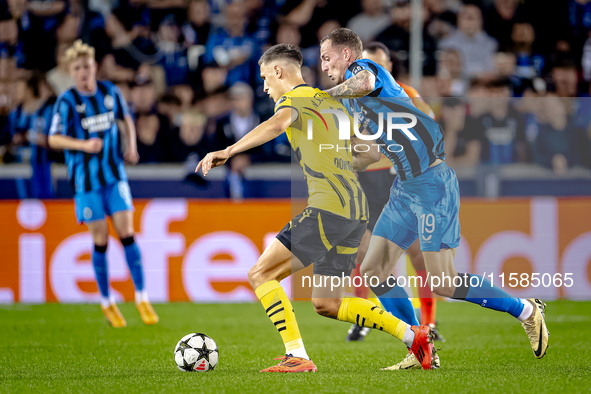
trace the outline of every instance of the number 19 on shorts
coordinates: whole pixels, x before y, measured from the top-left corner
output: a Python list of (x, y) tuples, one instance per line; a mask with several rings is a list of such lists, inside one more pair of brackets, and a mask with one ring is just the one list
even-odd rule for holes
[(429, 242), (435, 229), (435, 218), (433, 214), (429, 213), (430, 214), (423, 214), (419, 217), (420, 223), (420, 231), (423, 242)]

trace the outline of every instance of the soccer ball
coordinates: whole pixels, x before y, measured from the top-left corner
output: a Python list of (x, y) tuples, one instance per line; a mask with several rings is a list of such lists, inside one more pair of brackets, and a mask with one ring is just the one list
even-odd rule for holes
[(191, 372), (195, 371), (202, 372), (212, 371), (218, 363), (219, 353), (217, 346), (213, 339), (206, 335), (201, 333), (192, 333), (183, 337), (177, 344), (174, 350), (174, 357), (177, 367), (182, 371)]

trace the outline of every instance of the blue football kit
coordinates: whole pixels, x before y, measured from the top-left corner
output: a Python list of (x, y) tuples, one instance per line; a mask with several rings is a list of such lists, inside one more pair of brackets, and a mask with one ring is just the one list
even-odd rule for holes
[[(460, 239), (459, 207), (460, 203), (459, 187), (455, 172), (445, 162), (444, 132), (436, 121), (415, 107), (411, 100), (386, 69), (367, 59), (361, 59), (351, 63), (346, 72), (346, 80), (365, 70), (373, 74), (376, 80), (374, 91), (365, 96), (354, 100), (354, 108), (361, 113), (359, 121), (371, 135), (377, 136), (376, 141), (380, 146), (382, 153), (392, 161), (398, 173), (390, 192), (390, 199), (383, 209), (372, 234), (386, 239), (406, 250), (418, 237), (423, 252), (459, 247)], [(518, 318), (524, 309), (523, 301), (510, 295), (481, 276), (472, 274), (461, 274), (465, 284), (457, 288), (452, 298), (461, 299), (495, 310), (507, 312)], [(398, 286), (389, 287), (382, 284), (372, 289), (387, 310), (409, 324), (416, 325), (418, 321), (412, 312), (412, 305), (405, 291)], [(477, 277), (481, 286), (471, 287), (471, 277)], [(440, 164), (430, 167), (438, 158), (444, 161)]]
[[(97, 87), (93, 93), (83, 93), (73, 87), (62, 93), (58, 98), (54, 107), (50, 135), (63, 135), (82, 140), (100, 138), (103, 142), (103, 148), (97, 153), (93, 154), (75, 150), (65, 150), (65, 158), (71, 183), (75, 193), (75, 208), (78, 221), (88, 223), (101, 220), (117, 212), (133, 210), (132, 199), (127, 180), (121, 146), (121, 135), (117, 124), (117, 120), (124, 120), (129, 114), (128, 107), (118, 87), (107, 81), (97, 81)], [(144, 278), (140, 252), (133, 236), (121, 239), (131, 274), (137, 292), (144, 290)], [(96, 245), (92, 254), (92, 260), (97, 282), (102, 298), (101, 303), (108, 304), (109, 294), (109, 285), (107, 267), (106, 245)]]
[(70, 181), (75, 193), (76, 216), (79, 222), (90, 222), (100, 220), (118, 211), (133, 210), (133, 207), (121, 150), (121, 136), (118, 129), (117, 120), (123, 120), (129, 113), (127, 105), (119, 89), (112, 82), (98, 81), (95, 93), (85, 94), (72, 87), (59, 96), (54, 107), (50, 135), (60, 134), (83, 140), (99, 137), (103, 142), (103, 147), (96, 155), (81, 151), (65, 150), (65, 157)]

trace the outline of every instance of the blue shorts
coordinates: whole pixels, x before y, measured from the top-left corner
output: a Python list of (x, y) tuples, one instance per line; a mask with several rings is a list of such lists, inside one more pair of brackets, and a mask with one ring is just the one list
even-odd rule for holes
[(460, 202), (458, 182), (454, 171), (444, 162), (436, 166), (430, 168), (418, 177), (402, 182), (397, 176), (391, 189), (389, 201), (384, 207), (374, 229), (373, 234), (389, 240), (405, 250), (419, 237), (421, 251), (437, 251), (448, 248), (458, 248), (460, 241), (459, 206)]
[(91, 222), (105, 219), (105, 216), (110, 216), (114, 213), (121, 211), (134, 211), (129, 185), (126, 181), (119, 181), (119, 182), (107, 185), (99, 190), (85, 193), (76, 194), (74, 198), (75, 202), (75, 208), (77, 219), (79, 223), (86, 222)]

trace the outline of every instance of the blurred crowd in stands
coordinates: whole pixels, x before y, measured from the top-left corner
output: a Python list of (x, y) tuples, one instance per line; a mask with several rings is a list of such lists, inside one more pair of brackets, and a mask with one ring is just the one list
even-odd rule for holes
[[(411, 6), (407, 0), (0, 0), (0, 155), (4, 163), (29, 161), (33, 166), (63, 160), (57, 152), (46, 151), (46, 134), (51, 122), (51, 103), (73, 83), (62, 58), (65, 51), (78, 37), (95, 47), (99, 79), (111, 80), (120, 87), (131, 108), (136, 125), (140, 163), (193, 162), (210, 150), (226, 148), (272, 114), (273, 103), (264, 92), (256, 63), (266, 48), (276, 43), (299, 44), (304, 54), (303, 77), (309, 85), (324, 89), (334, 85), (319, 68), (319, 40), (340, 25), (353, 29), (365, 42), (380, 41), (391, 49), (395, 78), (408, 83)], [(419, 89), (444, 127), (448, 161), (455, 167), (484, 164), (535, 163), (561, 173), (574, 166), (591, 167), (591, 102), (589, 96), (591, 77), (591, 0), (423, 0), (423, 77)], [(231, 161), (232, 173), (240, 175), (251, 162), (290, 162), (290, 146), (284, 134), (276, 140)]]

